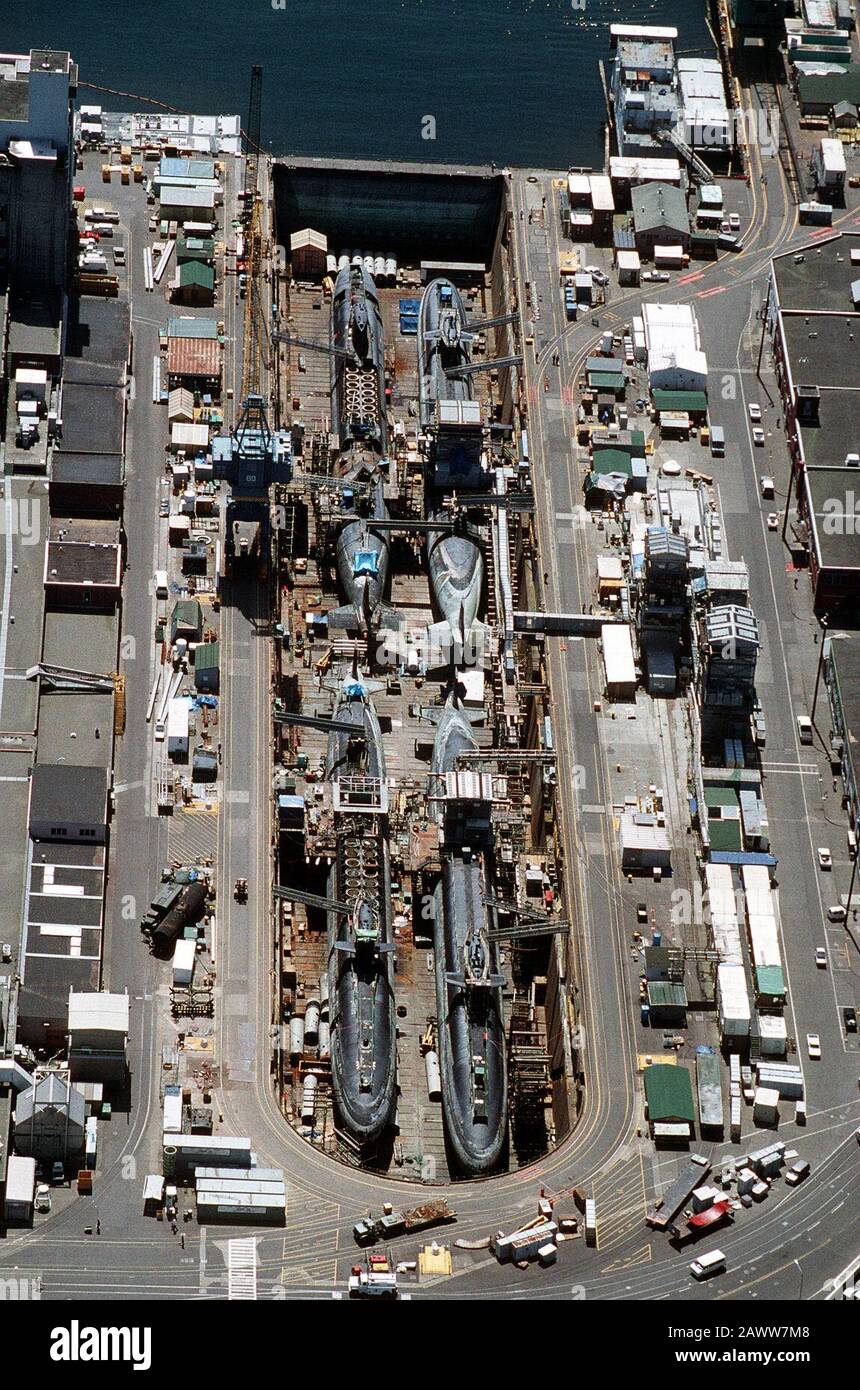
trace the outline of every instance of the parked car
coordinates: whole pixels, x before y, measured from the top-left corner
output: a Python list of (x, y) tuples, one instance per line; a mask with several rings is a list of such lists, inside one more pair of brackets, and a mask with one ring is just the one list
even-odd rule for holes
[(786, 1172), (785, 1176), (785, 1180), (788, 1185), (796, 1185), (803, 1181), (810, 1173), (810, 1165), (808, 1160), (802, 1159), (797, 1159)]
[(817, 967), (823, 969), (827, 967), (827, 957), (826, 948), (820, 947), (815, 949), (815, 963)]
[(740, 229), (740, 216), (736, 213), (730, 213), (729, 220), (730, 230), (736, 231)]
[(810, 745), (813, 743), (813, 726), (810, 718), (804, 714), (800, 714), (796, 716), (796, 722), (800, 743)]
[(767, 514), (767, 526), (769, 530), (776, 531), (779, 526), (779, 513), (772, 512)]
[(586, 272), (590, 274), (595, 282), (600, 285), (606, 287), (609, 283), (609, 278), (603, 270), (596, 266), (585, 266)]
[(762, 475), (760, 478), (760, 489), (762, 498), (767, 499), (773, 499), (775, 492), (774, 481), (772, 477), (768, 475)]
[(820, 1038), (818, 1034), (807, 1034), (806, 1039), (807, 1051), (808, 1055), (811, 1060), (819, 1060), (822, 1054)]
[(842, 1010), (843, 1020), (846, 1033), (856, 1033), (858, 1029), (856, 1009), (850, 1006), (845, 1006)]
[(758, 447), (762, 447), (765, 442), (765, 434), (763, 429), (759, 426), (753, 426), (752, 431), (753, 444)]
[(762, 418), (761, 408), (756, 402), (750, 402), (748, 405), (748, 412), (749, 418), (752, 423), (760, 423)]
[(828, 847), (818, 847), (817, 852), (819, 867), (823, 870), (832, 870), (832, 856)]

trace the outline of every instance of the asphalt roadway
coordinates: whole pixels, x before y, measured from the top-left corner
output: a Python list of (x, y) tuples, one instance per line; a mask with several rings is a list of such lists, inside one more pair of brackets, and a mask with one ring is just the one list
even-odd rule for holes
[[(815, 657), (807, 601), (787, 576), (779, 535), (767, 531), (756, 482), (760, 471), (772, 472), (785, 495), (788, 465), (778, 431), (768, 444), (766, 469), (748, 434), (746, 400), (769, 401), (753, 377), (758, 344), (755, 310), (763, 302), (770, 256), (802, 239), (780, 167), (769, 166), (766, 202), (758, 167), (748, 190), (750, 219), (743, 252), (696, 269), (685, 284), (649, 287), (649, 298), (696, 302), (716, 391), (727, 374), (739, 387), (720, 409), (729, 447), (717, 473), (729, 552), (749, 564), (752, 599), (764, 636), (760, 681), (768, 728), (765, 783), (773, 848), (780, 861), (781, 912), (794, 1035), (819, 1032), (825, 1059), (816, 1067), (806, 1062), (810, 1114), (802, 1149), (813, 1159), (813, 1173), (799, 1189), (782, 1188), (719, 1235), (729, 1272), (713, 1284), (698, 1286), (688, 1276), (689, 1253), (676, 1251), (643, 1225), (651, 1146), (637, 1135), (635, 1002), (623, 967), (627, 932), (621, 918), (617, 850), (605, 817), (594, 822), (582, 806), (608, 801), (607, 757), (589, 707), (601, 690), (596, 653), (584, 642), (550, 646), (561, 786), (574, 786), (573, 767), (587, 790), (563, 806), (563, 836), (573, 881), (586, 1083), (581, 1118), (570, 1139), (531, 1168), (495, 1180), (458, 1184), (450, 1197), (460, 1216), (453, 1237), (474, 1240), (533, 1216), (539, 1187), (561, 1194), (574, 1185), (617, 1192), (617, 1211), (598, 1211), (598, 1224), (614, 1219), (612, 1248), (587, 1249), (581, 1239), (562, 1245), (556, 1266), (524, 1272), (498, 1265), (486, 1250), (459, 1254), (453, 1279), (407, 1289), (413, 1298), (797, 1300), (827, 1296), (827, 1281), (849, 1266), (860, 1248), (855, 1210), (860, 1150), (852, 1132), (860, 1120), (860, 1058), (841, 1038), (837, 992), (856, 989), (858, 959), (843, 935), (828, 941), (813, 846), (834, 841), (841, 821), (820, 750), (799, 749), (793, 711), (810, 706)], [(224, 613), (224, 776), (226, 791), (219, 862), (219, 1052), (225, 1069), (220, 1101), (225, 1131), (252, 1135), (260, 1163), (286, 1169), (289, 1207), (284, 1229), (257, 1231), (257, 1296), (330, 1299), (342, 1295), (352, 1252), (350, 1225), (369, 1207), (408, 1201), (413, 1189), (333, 1162), (314, 1151), (284, 1123), (271, 1082), (271, 936), (267, 896), (270, 795), (268, 728), (269, 652), (258, 595), (246, 587)], [(117, 751), (118, 810), (113, 832), (111, 933), (107, 942), (109, 983), (132, 992), (132, 1109), (112, 1121), (95, 1201), (79, 1200), (0, 1248), (0, 1271), (42, 1279), (42, 1298), (224, 1298), (228, 1240), (249, 1230), (185, 1226), (185, 1244), (141, 1214), (142, 1178), (157, 1154), (157, 1059), (153, 1056), (156, 971), (141, 949), (134, 924), (117, 915), (122, 894), (147, 902), (154, 868), (164, 855), (162, 827), (138, 789), (149, 784), (146, 742), (126, 734)], [(532, 463), (550, 608), (576, 612), (591, 590), (585, 554), (574, 532), (581, 491), (571, 469), (574, 380), (601, 336), (588, 317), (567, 325), (558, 287), (559, 222), (551, 174), (513, 175), (515, 253), (520, 286), (531, 285), (536, 352), (527, 363)], [(150, 651), (151, 605), (147, 584), (155, 551), (157, 482), (150, 461), (162, 451), (162, 420), (148, 404), (148, 365), (157, 349), (157, 327), (147, 319), (134, 248), (136, 366), (143, 383), (129, 410), (129, 570), (123, 627)], [(611, 326), (635, 314), (641, 292), (613, 289), (600, 325)], [(149, 680), (129, 680), (128, 731), (142, 728)], [(229, 292), (225, 301), (234, 382), (238, 379), (240, 307)], [(812, 955), (820, 943), (846, 955), (843, 970), (816, 971)], [(240, 874), (249, 881), (249, 904), (236, 907), (228, 886)], [(527, 220), (547, 200), (545, 229)], [(414, 1253), (414, 1240), (392, 1246), (403, 1259)], [(97, 1212), (102, 1235), (84, 1234)]]

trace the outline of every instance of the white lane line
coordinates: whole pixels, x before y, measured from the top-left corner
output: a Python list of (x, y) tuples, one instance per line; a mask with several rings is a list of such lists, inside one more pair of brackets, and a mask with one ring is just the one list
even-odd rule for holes
[(2, 729), (2, 713), (4, 689), (6, 677), (6, 659), (13, 564), (13, 517), (12, 486), (10, 481), (4, 485), (4, 508), (5, 556), (2, 609), (0, 617), (0, 729)]

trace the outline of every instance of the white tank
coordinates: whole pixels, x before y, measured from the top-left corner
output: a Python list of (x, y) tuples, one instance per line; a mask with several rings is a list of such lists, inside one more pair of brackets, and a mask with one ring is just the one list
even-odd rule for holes
[(351, 261), (352, 265), (360, 265), (364, 259), (360, 250), (354, 250), (352, 254)]
[(305, 1024), (302, 1016), (296, 1015), (291, 1018), (289, 1026), (289, 1036), (290, 1056), (293, 1061), (300, 1057), (304, 1049)]
[(387, 280), (392, 284), (396, 283), (397, 269), (397, 259), (392, 255), (388, 255), (385, 260), (385, 275)]
[(315, 999), (310, 999), (307, 1004), (304, 1019), (304, 1032), (305, 1046), (310, 1047), (316, 1046), (318, 1041), (320, 1018), (320, 1003)]
[(315, 1097), (317, 1086), (317, 1077), (311, 1074), (305, 1077), (303, 1085), (301, 1112), (301, 1118), (304, 1123), (313, 1123), (315, 1107)]
[(374, 271), (375, 259), (373, 255), (368, 253), (363, 258), (364, 268), (370, 276), (373, 276)]
[(320, 978), (319, 985), (319, 995), (321, 1015), (321, 1019), (327, 1019), (329, 1015), (329, 982), (327, 972), (323, 972)]
[(348, 252), (344, 251), (340, 253), (337, 262), (337, 266), (338, 272), (350, 264), (350, 257)]
[(385, 283), (385, 268), (386, 264), (384, 256), (376, 256), (374, 260), (373, 271), (374, 278), (379, 285)]
[(441, 1101), (441, 1073), (437, 1051), (430, 1049), (425, 1054), (425, 1068), (428, 1097), (431, 1101)]
[(330, 1026), (327, 1021), (321, 1020), (319, 1025), (318, 1040), (318, 1054), (320, 1058), (327, 1058), (330, 1054)]
[(336, 274), (338, 269), (338, 258), (331, 252), (327, 254), (326, 261), (326, 271), (328, 275), (332, 276)]

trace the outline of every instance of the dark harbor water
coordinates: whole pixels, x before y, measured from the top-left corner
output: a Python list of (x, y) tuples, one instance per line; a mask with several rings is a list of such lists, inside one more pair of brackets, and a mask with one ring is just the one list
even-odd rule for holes
[(45, 45), (70, 49), (81, 68), (81, 98), (114, 109), (135, 109), (137, 101), (96, 91), (89, 84), (161, 100), (187, 112), (239, 112), (245, 120), (251, 65), (264, 65), (263, 144), (275, 153), (559, 167), (601, 163), (604, 107), (597, 62), (609, 55), (609, 24), (614, 21), (677, 25), (679, 49), (690, 54), (712, 53), (703, 0), (626, 0), (307, 0), (5, 0), (0, 9), (0, 50), (14, 53)]

